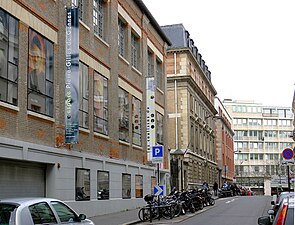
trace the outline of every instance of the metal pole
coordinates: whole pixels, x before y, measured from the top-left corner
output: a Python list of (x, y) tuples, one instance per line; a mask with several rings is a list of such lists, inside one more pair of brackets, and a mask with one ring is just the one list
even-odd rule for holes
[(160, 174), (159, 163), (157, 163), (157, 184), (159, 187), (160, 183)]
[(289, 163), (287, 167), (288, 173), (288, 190), (290, 193), (290, 172)]

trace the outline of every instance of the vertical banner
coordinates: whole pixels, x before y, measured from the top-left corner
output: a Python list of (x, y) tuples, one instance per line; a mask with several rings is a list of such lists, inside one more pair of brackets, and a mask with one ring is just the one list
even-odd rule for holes
[(74, 8), (67, 8), (66, 11), (66, 47), (65, 45), (66, 54), (65, 87), (65, 143), (78, 143), (79, 125), (79, 27), (78, 8), (76, 7)]
[(156, 142), (155, 138), (156, 134), (155, 129), (155, 103), (155, 88), (154, 77), (147, 77), (146, 83), (147, 87), (146, 86), (147, 94), (147, 99), (146, 108), (147, 106), (146, 113), (147, 113), (146, 118), (147, 116), (146, 120), (147, 124), (146, 123), (147, 133), (147, 159), (148, 161), (152, 161), (152, 147), (155, 146)]

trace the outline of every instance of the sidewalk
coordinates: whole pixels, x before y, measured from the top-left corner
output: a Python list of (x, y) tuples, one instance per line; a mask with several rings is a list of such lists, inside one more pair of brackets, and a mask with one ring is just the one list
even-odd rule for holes
[[(88, 218), (91, 219), (95, 224), (96, 225), (127, 225), (140, 224), (144, 225), (155, 224), (162, 224), (166, 222), (166, 224), (169, 223), (176, 223), (187, 219), (198, 214), (210, 209), (211, 208), (216, 206), (214, 205), (212, 206), (208, 206), (203, 209), (204, 210), (196, 211), (195, 213), (191, 213), (187, 212), (187, 214), (179, 217), (174, 218), (171, 220), (166, 220), (162, 218), (160, 219), (162, 220), (155, 220), (154, 219), (152, 223), (146, 222), (141, 222), (138, 217), (139, 208), (137, 209), (128, 210), (114, 213), (92, 217)], [(218, 197), (214, 196), (214, 200), (218, 199)]]
[(118, 212), (109, 214), (101, 215), (89, 218), (90, 219), (96, 224), (94, 225), (129, 225), (136, 224), (140, 222), (138, 217), (138, 213), (139, 209), (133, 209), (131, 210)]

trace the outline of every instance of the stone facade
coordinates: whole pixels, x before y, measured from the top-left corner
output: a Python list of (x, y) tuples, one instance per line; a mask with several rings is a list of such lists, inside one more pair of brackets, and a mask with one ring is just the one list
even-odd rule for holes
[[(179, 181), (173, 184), (179, 188), (188, 189), (201, 185), (206, 180), (211, 187), (217, 179), (218, 173), (216, 159), (216, 136), (213, 118), (217, 112), (214, 107), (214, 97), (217, 93), (211, 82), (211, 73), (205, 63), (189, 35), (188, 31), (186, 31), (182, 24), (176, 24), (162, 27), (164, 31), (171, 41), (173, 45), (168, 48), (166, 65), (167, 73), (167, 98), (168, 103), (167, 107), (168, 115), (168, 145), (170, 149), (171, 157), (172, 179)], [(177, 150), (181, 150), (184, 155), (184, 160), (176, 160), (174, 153)], [(178, 168), (182, 168), (180, 172)]]

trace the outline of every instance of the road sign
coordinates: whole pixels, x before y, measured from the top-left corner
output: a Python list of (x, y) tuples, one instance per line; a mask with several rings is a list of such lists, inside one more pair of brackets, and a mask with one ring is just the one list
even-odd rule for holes
[(152, 162), (155, 163), (163, 163), (163, 160), (164, 150), (163, 146), (159, 145), (155, 146), (153, 146), (152, 149)]
[(164, 193), (163, 194), (164, 186), (160, 186), (156, 185), (154, 187), (154, 195), (159, 196), (157, 195), (161, 195), (161, 197)]
[(288, 160), (293, 158), (294, 157), (294, 153), (292, 149), (291, 148), (287, 148), (283, 150), (282, 155), (284, 158), (284, 159)]

